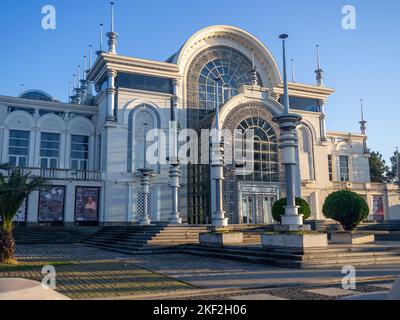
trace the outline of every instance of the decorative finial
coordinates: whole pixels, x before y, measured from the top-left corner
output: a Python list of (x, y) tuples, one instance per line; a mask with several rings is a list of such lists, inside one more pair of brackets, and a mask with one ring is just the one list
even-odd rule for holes
[(107, 37), (109, 38), (108, 42), (109, 48), (109, 53), (112, 54), (116, 54), (116, 48), (118, 35), (119, 34), (115, 33), (114, 23), (114, 2), (111, 2), (111, 32), (107, 33)]
[(255, 58), (254, 49), (251, 50), (252, 58), (252, 62), (251, 79), (251, 85), (254, 86), (258, 86), (258, 79), (257, 70), (255, 62)]
[(320, 57), (320, 49), (319, 51), (320, 46), (318, 45), (316, 45), (317, 53), (317, 70), (315, 71), (316, 75), (317, 85), (320, 86), (324, 86), (323, 79), (324, 72), (321, 68)]

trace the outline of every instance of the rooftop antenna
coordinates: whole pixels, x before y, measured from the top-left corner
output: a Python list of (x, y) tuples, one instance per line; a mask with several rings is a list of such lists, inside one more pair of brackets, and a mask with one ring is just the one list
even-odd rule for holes
[(114, 2), (111, 2), (111, 32), (107, 33), (107, 37), (109, 38), (108, 42), (109, 48), (109, 53), (112, 54), (116, 54), (116, 48), (118, 35), (115, 31), (114, 23), (115, 25), (114, 18)]
[(68, 83), (68, 95), (69, 97), (72, 96), (72, 84), (70, 80)]
[(292, 82), (294, 83), (296, 82), (295, 73), (295, 66), (294, 59), (291, 59), (291, 63), (292, 75)]
[(317, 70), (315, 71), (316, 75), (317, 85), (320, 86), (324, 86), (323, 80), (323, 76), (324, 72), (321, 68), (320, 57), (320, 49), (319, 51), (320, 46), (318, 45), (316, 45), (317, 53)]
[(73, 83), (73, 88), (74, 90), (76, 86), (75, 85), (77, 81), (76, 80), (76, 74), (73, 74), (73, 80), (72, 85)]

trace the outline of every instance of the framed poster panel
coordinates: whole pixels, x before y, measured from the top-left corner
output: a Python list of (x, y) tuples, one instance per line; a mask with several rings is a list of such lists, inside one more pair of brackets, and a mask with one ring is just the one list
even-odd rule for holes
[[(28, 198), (25, 198), (25, 199), (18, 210), (18, 211), (13, 220), (14, 223), (26, 223), (27, 217), (27, 210)], [(2, 217), (0, 215), (0, 222), (2, 221)]]
[(89, 222), (94, 222), (92, 223), (98, 222), (99, 218), (100, 189), (99, 187), (85, 187), (77, 186), (75, 192), (75, 221), (79, 223), (84, 222), (82, 223)]
[(374, 220), (381, 222), (384, 221), (385, 215), (384, 204), (383, 200), (383, 196), (379, 195), (378, 196), (374, 196), (372, 197), (373, 203), (373, 216)]
[(39, 223), (62, 223), (64, 220), (65, 194), (65, 186), (47, 186), (49, 187), (44, 187), (40, 190), (39, 195), (38, 215), (38, 219)]

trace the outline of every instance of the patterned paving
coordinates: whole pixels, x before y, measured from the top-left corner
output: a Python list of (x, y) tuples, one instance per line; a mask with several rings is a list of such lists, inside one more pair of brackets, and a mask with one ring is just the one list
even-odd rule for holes
[[(295, 270), (229, 260), (180, 254), (132, 256), (105, 251), (80, 245), (20, 245), (18, 249), (18, 258), (20, 262), (38, 265), (38, 268), (30, 268), (23, 271), (5, 271), (0, 268), (0, 277), (17, 277), (41, 281), (42, 277), (40, 265), (49, 262), (66, 262), (56, 266), (57, 276), (57, 291), (74, 299), (125, 299), (140, 298), (143, 294), (152, 299), (213, 300), (334, 300), (347, 296), (363, 293), (388, 291), (393, 281), (384, 279), (399, 275), (396, 267), (378, 267), (370, 269), (358, 270), (359, 278), (355, 291), (344, 291), (339, 284), (343, 276), (340, 270)], [(381, 277), (373, 282), (366, 282), (366, 277), (373, 275)]]
[[(46, 262), (63, 261), (71, 263), (56, 266), (57, 291), (73, 299), (94, 299), (127, 297), (137, 295), (171, 292), (196, 289), (196, 287), (157, 273), (131, 263), (126, 263), (120, 260), (126, 256), (75, 245), (67, 246), (47, 246), (18, 246), (18, 260), (25, 263), (46, 264)], [(36, 269), (25, 271), (16, 271), (0, 272), (0, 278), (12, 278), (16, 277), (40, 281), (43, 277), (40, 266)]]

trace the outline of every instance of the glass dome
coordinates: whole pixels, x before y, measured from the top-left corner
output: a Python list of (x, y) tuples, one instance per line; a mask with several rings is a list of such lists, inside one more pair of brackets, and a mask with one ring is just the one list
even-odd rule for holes
[(22, 93), (19, 97), (20, 98), (34, 100), (47, 101), (51, 102), (55, 101), (53, 97), (52, 97), (47, 93), (43, 91), (37, 90), (29, 90), (31, 91), (26, 91)]

